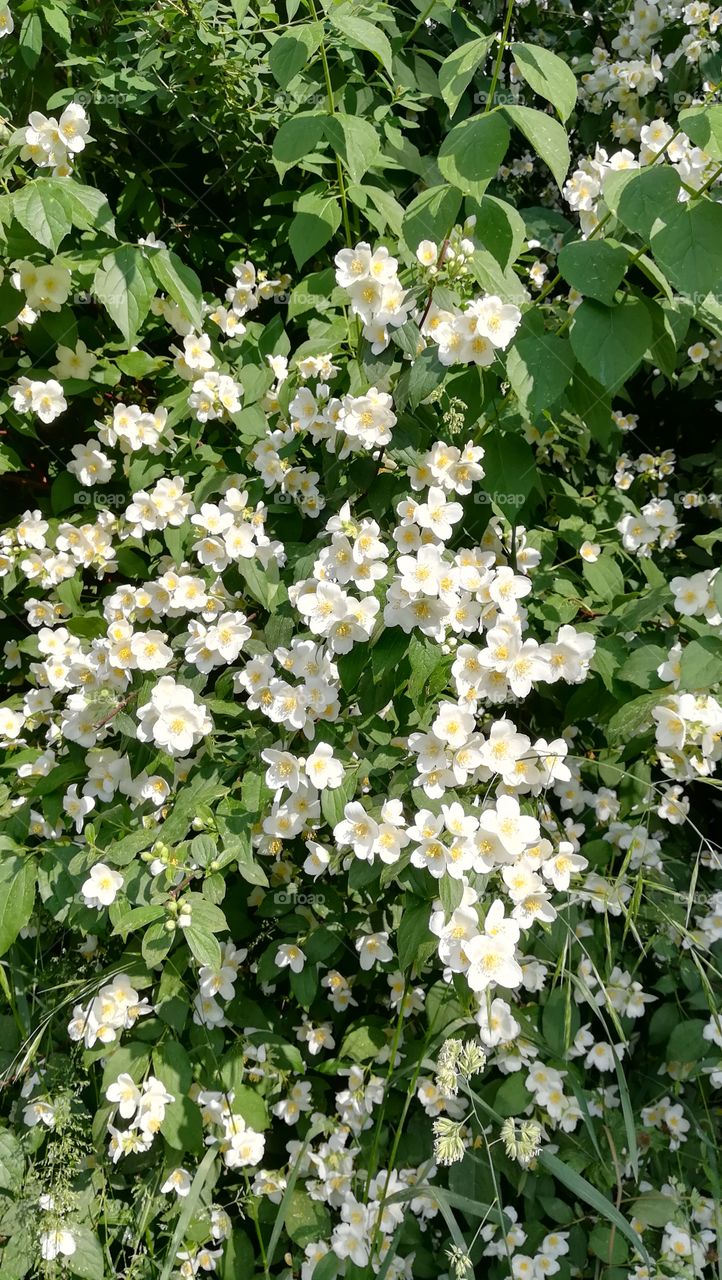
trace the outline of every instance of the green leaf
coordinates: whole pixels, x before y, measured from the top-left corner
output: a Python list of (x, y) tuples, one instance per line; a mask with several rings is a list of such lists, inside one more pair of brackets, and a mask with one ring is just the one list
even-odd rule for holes
[(608, 392), (618, 390), (635, 371), (649, 346), (652, 338), (652, 322), (646, 309), (640, 301), (631, 298), (611, 308), (592, 300), (585, 300), (575, 312), (570, 337), (572, 349), (583, 369)]
[(611, 554), (602, 554), (596, 562), (584, 562), (582, 567), (584, 578), (588, 582), (594, 596), (601, 600), (612, 601), (616, 595), (624, 595), (624, 576), (619, 566)]
[(659, 219), (677, 215), (680, 180), (675, 170), (669, 166), (657, 165), (639, 170), (610, 171), (605, 177), (603, 191), (605, 203), (626, 227), (647, 242), (650, 238), (654, 224)]
[(696, 691), (707, 690), (722, 679), (722, 639), (712, 635), (705, 635), (691, 641), (682, 651), (680, 666), (681, 673), (680, 686), (685, 691)]
[(0, 854), (0, 955), (4, 955), (16, 939), (20, 931), (28, 922), (32, 913), (35, 898), (36, 870), (33, 860), (14, 853), (8, 853), (3, 850)]
[(269, 52), (268, 60), (271, 71), (280, 87), (284, 90), (295, 76), (302, 71), (312, 53), (319, 47), (323, 36), (323, 29), (320, 23), (314, 23), (294, 27), (293, 32), (276, 39)]
[(324, 121), (324, 133), (333, 150), (341, 159), (354, 183), (359, 183), (380, 155), (380, 140), (377, 130), (369, 121), (359, 117), (337, 112), (326, 117)]
[(651, 1191), (645, 1193), (633, 1202), (630, 1207), (631, 1217), (658, 1229), (663, 1228), (667, 1222), (673, 1220), (676, 1209), (676, 1201), (660, 1192)]
[(627, 1238), (636, 1250), (647, 1260), (648, 1255), (643, 1242), (627, 1220), (607, 1197), (577, 1172), (554, 1155), (543, 1150), (538, 1158), (543, 1168), (560, 1182), (576, 1197), (596, 1212), (600, 1214)]
[(160, 287), (178, 306), (185, 317), (197, 332), (203, 329), (203, 303), (201, 283), (195, 272), (189, 267), (174, 253), (166, 248), (150, 251), (149, 258), (152, 272)]
[[(339, 1051), (339, 1058), (357, 1063), (362, 1063), (375, 1059), (380, 1051), (386, 1045), (387, 1041), (384, 1029), (385, 1024), (382, 1019), (372, 1015), (347, 1029)], [(427, 918), (429, 913), (427, 908)]]
[(23, 292), (14, 288), (9, 282), (3, 282), (0, 286), (0, 326), (4, 326), (16, 318), (25, 305), (25, 296)]
[(695, 106), (680, 112), (678, 120), (680, 128), (686, 133), (692, 143), (703, 150), (712, 158), (718, 161), (722, 160), (722, 106), (718, 103), (709, 103), (704, 106)]
[(140, 327), (147, 314), (156, 291), (156, 286), (150, 266), (140, 247), (125, 245), (105, 256), (95, 274), (92, 287), (93, 291), (123, 335), (128, 346), (134, 345)]
[(495, 433), (483, 437), (484, 457), (484, 486), (493, 504), (514, 524), (518, 524), (520, 512), (537, 479), (536, 461), (532, 449), (521, 435)]
[(414, 253), (422, 240), (430, 239), (440, 246), (455, 224), (461, 205), (462, 197), (461, 192), (452, 187), (445, 185), (430, 188), (416, 197), (407, 208), (402, 225), (402, 236), (409, 249)]
[(666, 687), (658, 691), (644, 694), (621, 706), (610, 719), (607, 728), (607, 735), (610, 746), (628, 742), (642, 730), (651, 727), (652, 721), (651, 714), (654, 707), (659, 704), (666, 692)]
[(215, 935), (208, 930), (198, 926), (192, 925), (182, 930), (183, 935), (192, 953), (199, 964), (214, 969), (221, 968), (222, 956), (220, 945)]
[(486, 58), (494, 38), (491, 34), (470, 41), (454, 51), (445, 58), (438, 71), (438, 78), (442, 96), (449, 110), (449, 114), (453, 117), (461, 99), (476, 71)]
[(657, 263), (670, 281), (682, 294), (704, 296), (711, 292), (715, 292), (722, 278), (722, 205), (706, 200), (699, 200), (679, 205), (675, 213), (665, 225), (654, 231), (651, 237), (651, 248)]
[(272, 143), (272, 156), (281, 177), (291, 167), (313, 151), (323, 137), (325, 116), (319, 112), (300, 112), (284, 122), (278, 130)]
[(335, 1280), (340, 1265), (338, 1257), (333, 1251), (329, 1250), (320, 1260), (316, 1265), (311, 1276), (311, 1280)]
[(441, 363), (434, 347), (428, 347), (414, 359), (409, 371), (408, 386), (409, 404), (413, 410), (426, 399), (445, 379), (448, 373), (448, 368)]
[(105, 1260), (102, 1247), (97, 1235), (87, 1227), (72, 1225), (71, 1229), (76, 1245), (75, 1251), (66, 1261), (67, 1270), (72, 1274), (85, 1280), (103, 1280), (106, 1274), (105, 1267)]
[(22, 1147), (16, 1138), (8, 1130), (1, 1130), (0, 1135), (0, 1190), (16, 1194), (21, 1188), (25, 1164), (25, 1159)]
[(65, 12), (51, 5), (44, 5), (43, 10), (43, 15), (46, 25), (50, 27), (61, 40), (65, 44), (69, 44), (71, 37), (71, 31), (69, 22)]
[(517, 1116), (524, 1113), (532, 1098), (524, 1083), (521, 1073), (515, 1073), (503, 1081), (496, 1093), (494, 1099), (494, 1107), (499, 1114), (504, 1117)]
[(397, 945), (399, 964), (402, 971), (410, 968), (417, 960), (418, 955), (423, 946), (432, 936), (429, 930), (429, 920), (430, 916), (429, 905), (426, 901), (415, 901), (411, 899), (404, 908), (400, 923), (397, 932)]
[(312, 1241), (326, 1238), (330, 1232), (330, 1219), (327, 1208), (317, 1200), (312, 1200), (307, 1191), (299, 1187), (295, 1187), (289, 1197), (285, 1209), (284, 1221), (287, 1233), (294, 1242), (302, 1248)]
[(506, 269), (517, 259), (527, 239), (527, 232), (524, 220), (514, 207), (506, 201), (485, 193), (479, 200), (467, 202), (467, 209), (476, 214), (477, 220), (474, 235), (493, 256), (502, 268)]
[(288, 238), (297, 266), (300, 267), (313, 256), (333, 237), (341, 222), (341, 208), (335, 196), (308, 193), (301, 196), (295, 204), (296, 213), (288, 229)]
[(25, 18), (20, 29), (18, 40), (18, 46), (21, 58), (27, 67), (31, 70), (38, 64), (42, 50), (42, 23), (38, 13), (30, 13)]
[(82, 230), (92, 230), (101, 231), (110, 236), (116, 238), (113, 214), (106, 197), (102, 192), (69, 178), (63, 179), (45, 179), (44, 181), (54, 184), (52, 188), (67, 207), (74, 226)]
[(114, 927), (113, 932), (120, 935), (125, 939), (129, 933), (146, 926), (162, 918), (165, 914), (165, 908), (161, 905), (142, 905), (125, 911), (117, 920), (113, 919)]
[(534, 150), (550, 169), (558, 186), (561, 190), (570, 165), (571, 159), (566, 131), (558, 121), (538, 110), (521, 106), (507, 106), (502, 109), (507, 118), (526, 138)]
[(614, 242), (602, 240), (576, 241), (562, 247), (558, 257), (558, 269), (566, 281), (582, 294), (609, 305), (613, 305), (615, 293), (625, 274), (629, 255), (627, 250)]
[(490, 180), (494, 178), (505, 157), (510, 139), (509, 130), (501, 114), (495, 111), (487, 114), (476, 115), (454, 127), (447, 135), (442, 144), (438, 159), (438, 167), (444, 177), (462, 192), (477, 197), (482, 196)]
[(598, 1258), (608, 1266), (618, 1266), (628, 1258), (628, 1248), (627, 1244), (614, 1227), (599, 1223), (591, 1231), (589, 1239), (589, 1250)]
[(570, 381), (575, 363), (568, 339), (549, 335), (537, 337), (519, 338), (509, 352), (506, 367), (509, 382), (527, 416), (533, 419), (557, 400)]
[(55, 253), (63, 239), (71, 229), (72, 221), (65, 202), (48, 179), (41, 178), (30, 182), (13, 195), (12, 202), (13, 215), (35, 240)]
[(545, 48), (525, 43), (512, 43), (511, 50), (518, 70), (529, 86), (539, 95), (553, 104), (562, 122), (566, 120), (574, 109), (577, 97), (577, 84), (575, 76), (567, 64), (558, 56)]
[(329, 16), (332, 24), (340, 33), (346, 37), (351, 47), (365, 50), (374, 54), (389, 76), (393, 76), (392, 49), (388, 38), (378, 26), (362, 18), (355, 16), (350, 6), (336, 11), (330, 9)]

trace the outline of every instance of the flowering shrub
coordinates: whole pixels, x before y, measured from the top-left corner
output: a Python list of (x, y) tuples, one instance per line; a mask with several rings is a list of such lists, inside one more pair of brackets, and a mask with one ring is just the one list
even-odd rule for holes
[(722, 740), (722, 577), (718, 571), (722, 470), (715, 377), (722, 366), (722, 108), (716, 98), (722, 9), (663, 1), (603, 12), (573, 6), (351, 3), (158, 5), (122, 24), (114, 7), (0, 2), (3, 55), (0, 250), (3, 662), (0, 890), (3, 1116), (0, 1132), (1, 1276), (337, 1280), (711, 1277), (718, 1268), (721, 894), (715, 826)]

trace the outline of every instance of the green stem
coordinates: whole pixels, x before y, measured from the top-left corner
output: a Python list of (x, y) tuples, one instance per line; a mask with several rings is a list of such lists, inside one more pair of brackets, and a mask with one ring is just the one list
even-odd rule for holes
[(249, 1216), (253, 1222), (258, 1243), (259, 1249), (265, 1280), (270, 1280), (270, 1275), (265, 1247), (258, 1217), (257, 1207), (254, 1202), (248, 1177), (245, 1171), (243, 1175), (248, 1197), (247, 1207)]
[[(342, 166), (340, 158), (336, 155), (336, 162), (337, 178), (339, 189), (346, 242), (347, 247), (351, 247), (352, 239), (348, 208), (348, 204)], [(335, 115), (335, 108), (333, 96), (333, 90), (325, 43), (322, 35), (319, 50), (322, 64), (327, 97), (328, 111), (331, 116)], [(309, 7), (314, 20), (318, 22), (318, 16), (314, 0), (309, 0)]]
[(420, 28), (423, 25), (437, 3), (437, 0), (432, 0), (419, 17), (409, 33), (398, 48), (402, 49), (413, 39)]
[(488, 113), (492, 108), (497, 87), (510, 24), (514, 5), (514, 0), (508, 0), (503, 29), (500, 38), (499, 48), (493, 72), (491, 86), (484, 109), (484, 114)]
[(387, 1098), (391, 1087), (391, 1082), (395, 1069), (395, 1064), (404, 1018), (404, 1007), (409, 983), (406, 977), (400, 1004), (398, 1017), (390, 1052), (389, 1065), (384, 1091), (384, 1096), (380, 1106), (369, 1160), (369, 1164), (364, 1193), (364, 1198), (368, 1198), (368, 1191), (370, 1183), (375, 1173), (378, 1156), (378, 1148), (383, 1120), (385, 1114)]

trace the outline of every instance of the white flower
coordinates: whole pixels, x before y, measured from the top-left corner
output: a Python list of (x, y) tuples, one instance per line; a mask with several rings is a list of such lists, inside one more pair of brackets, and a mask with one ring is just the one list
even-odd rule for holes
[(97, 358), (93, 353), (89, 352), (85, 343), (79, 339), (73, 349), (59, 344), (56, 350), (56, 364), (49, 369), (59, 380), (75, 379), (86, 380), (92, 369), (97, 363)]
[(123, 885), (123, 877), (103, 863), (97, 863), (91, 868), (88, 879), (82, 884), (81, 891), (86, 906), (98, 909), (109, 906), (113, 903), (119, 891)]
[(40, 1233), (40, 1249), (42, 1258), (46, 1261), (52, 1261), (60, 1255), (70, 1257), (76, 1252), (77, 1246), (75, 1238), (70, 1230), (61, 1227), (57, 1227)]
[(282, 944), (278, 949), (275, 956), (275, 964), (280, 969), (289, 967), (293, 973), (299, 973), (303, 970), (306, 958), (302, 950), (297, 946), (293, 944)]
[(167, 1194), (173, 1191), (181, 1198), (188, 1196), (191, 1188), (191, 1177), (186, 1169), (179, 1167), (172, 1170), (168, 1175), (160, 1189), (162, 1194)]
[(130, 1119), (135, 1115), (141, 1096), (141, 1091), (128, 1073), (121, 1073), (114, 1082), (109, 1085), (106, 1091), (107, 1100), (116, 1104), (121, 1117), (125, 1119)]
[(204, 704), (196, 702), (192, 691), (186, 686), (178, 684), (171, 676), (163, 676), (155, 686), (149, 702), (138, 708), (139, 723), (136, 735), (141, 742), (153, 742), (173, 756), (186, 756), (200, 740), (212, 731), (213, 724)]
[(589, 563), (594, 563), (599, 557), (601, 549), (600, 545), (586, 540), (580, 546), (579, 553), (582, 559)]
[(355, 947), (359, 954), (359, 962), (362, 970), (370, 970), (375, 963), (385, 963), (393, 959), (393, 953), (388, 944), (388, 932), (379, 932), (358, 937), (355, 942)]

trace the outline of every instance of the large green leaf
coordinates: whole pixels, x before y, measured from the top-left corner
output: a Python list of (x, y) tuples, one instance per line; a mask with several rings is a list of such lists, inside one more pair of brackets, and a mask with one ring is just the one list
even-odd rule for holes
[(474, 196), (481, 196), (489, 182), (496, 174), (505, 157), (510, 138), (509, 129), (500, 113), (495, 111), (487, 114), (476, 115), (456, 126), (448, 133), (440, 149), (438, 160), (439, 169), (446, 179), (464, 193)]
[(629, 255), (627, 250), (617, 243), (603, 240), (574, 241), (562, 247), (558, 256), (558, 268), (565, 280), (583, 295), (609, 305), (613, 303), (616, 290), (624, 277)]
[(679, 116), (679, 126), (687, 135), (692, 143), (702, 149), (712, 158), (718, 161), (722, 160), (722, 103), (709, 103), (704, 106), (695, 106), (682, 111)]
[(380, 149), (380, 142), (377, 130), (367, 119), (342, 113), (325, 116), (324, 125), (324, 133), (334, 152), (339, 155), (353, 182), (359, 183), (379, 157)]
[(577, 96), (577, 85), (575, 76), (566, 62), (549, 50), (542, 47), (525, 43), (513, 43), (511, 49), (517, 68), (524, 79), (531, 88), (555, 107), (562, 121), (566, 120), (574, 109)]
[(185, 317), (196, 331), (200, 332), (203, 327), (203, 303), (201, 283), (196, 273), (189, 267), (173, 252), (165, 249), (151, 251), (149, 258), (152, 271), (159, 285), (178, 306)]
[(538, 110), (515, 105), (503, 107), (504, 113), (512, 124), (524, 135), (536, 153), (550, 169), (558, 186), (561, 190), (569, 168), (571, 159), (566, 131), (558, 121)]
[(455, 50), (444, 59), (438, 71), (438, 78), (442, 96), (449, 109), (450, 116), (454, 115), (461, 99), (472, 79), (475, 72), (485, 59), (494, 38), (492, 34), (471, 40)]
[(476, 215), (477, 220), (474, 235), (493, 256), (504, 270), (515, 262), (527, 239), (527, 232), (524, 220), (511, 203), (486, 193), (479, 200), (467, 200), (467, 208)]
[(280, 37), (271, 47), (268, 57), (270, 69), (279, 86), (283, 89), (302, 71), (312, 53), (317, 49), (323, 37), (323, 29), (320, 23), (313, 22), (293, 27), (291, 32)]
[(483, 438), (484, 456), (484, 486), (492, 501), (512, 523), (519, 523), (519, 513), (536, 482), (537, 476), (536, 462), (532, 449), (522, 436), (513, 433), (501, 434), (497, 432)]
[(409, 249), (414, 252), (422, 240), (429, 239), (440, 245), (452, 229), (460, 209), (462, 197), (461, 192), (453, 187), (445, 185), (430, 188), (415, 198), (408, 207), (404, 216), (402, 226), (402, 236)]
[(652, 336), (652, 324), (647, 310), (639, 300), (629, 299), (620, 305), (609, 307), (592, 300), (585, 300), (575, 313), (570, 336), (572, 350), (583, 369), (607, 391), (618, 390), (635, 371), (649, 346)]
[(626, 170), (610, 171), (605, 177), (603, 190), (605, 203), (626, 227), (648, 242), (657, 220), (677, 216), (680, 181), (676, 171), (669, 166), (655, 165), (641, 170)]
[(156, 283), (149, 263), (140, 247), (123, 245), (104, 257), (94, 276), (92, 291), (104, 307), (122, 334), (129, 346), (134, 344), (141, 326), (149, 310), (151, 302), (156, 292)]
[(363, 18), (358, 17), (354, 11), (355, 6), (345, 5), (337, 10), (331, 9), (329, 16), (334, 27), (344, 36), (351, 47), (365, 50), (372, 53), (389, 75), (393, 77), (392, 50), (388, 38), (379, 26)]
[(702, 199), (679, 207), (675, 215), (662, 226), (655, 229), (651, 237), (651, 248), (657, 263), (670, 281), (681, 293), (702, 298), (711, 292), (715, 292), (722, 280), (722, 205)]
[(32, 913), (35, 897), (36, 871), (33, 859), (2, 849), (0, 853), (0, 955), (5, 954), (17, 937), (20, 931), (28, 922)]
[(333, 237), (341, 222), (341, 208), (335, 196), (309, 193), (300, 196), (295, 206), (296, 212), (288, 230), (288, 238), (297, 266), (300, 267), (313, 256)]
[(508, 354), (506, 369), (510, 384), (526, 414), (532, 419), (556, 401), (570, 381), (575, 363), (568, 339), (551, 335), (518, 338)]
[(272, 156), (281, 177), (291, 167), (313, 151), (324, 136), (324, 127), (325, 115), (319, 111), (301, 112), (293, 116), (282, 124), (275, 135), (272, 146)]
[(28, 183), (12, 196), (12, 208), (15, 218), (35, 240), (53, 252), (57, 251), (61, 242), (71, 229), (72, 221), (66, 202), (56, 189), (56, 184), (48, 179), (40, 178)]

